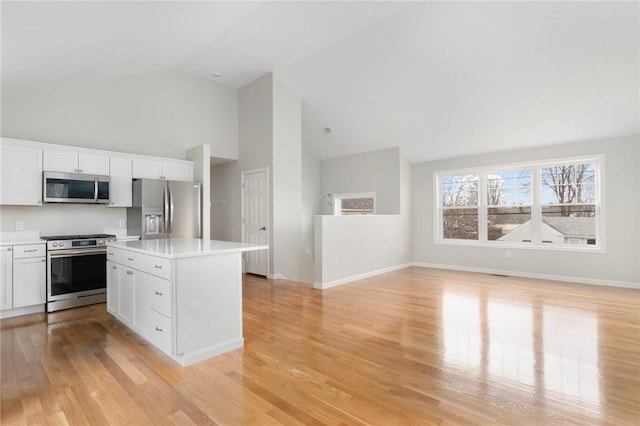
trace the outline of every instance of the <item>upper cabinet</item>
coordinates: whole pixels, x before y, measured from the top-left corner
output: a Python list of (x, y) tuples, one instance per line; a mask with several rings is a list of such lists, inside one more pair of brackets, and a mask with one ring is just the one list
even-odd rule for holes
[(144, 159), (133, 159), (133, 178), (136, 179), (140, 178), (163, 179), (177, 181), (193, 181), (193, 162), (184, 160), (159, 161)]
[(110, 157), (110, 201), (109, 205), (112, 207), (131, 207), (132, 203), (132, 160), (129, 158)]
[(1, 143), (0, 150), (1, 165), (0, 170), (0, 205), (16, 205), (35, 206), (42, 205), (42, 149), (25, 146), (19, 146), (11, 144)]
[(109, 175), (109, 156), (103, 155), (99, 155), (62, 150), (52, 149), (44, 149), (43, 170), (48, 171), (72, 173), (92, 174), (101, 175)]

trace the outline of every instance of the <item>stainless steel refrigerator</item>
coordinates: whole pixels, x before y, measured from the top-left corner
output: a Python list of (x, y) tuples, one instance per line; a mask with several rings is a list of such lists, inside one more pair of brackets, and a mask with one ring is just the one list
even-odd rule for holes
[(132, 207), (127, 208), (127, 235), (140, 235), (141, 239), (180, 238), (184, 237), (201, 238), (201, 184), (193, 182), (169, 181), (153, 179), (134, 179), (132, 190)]

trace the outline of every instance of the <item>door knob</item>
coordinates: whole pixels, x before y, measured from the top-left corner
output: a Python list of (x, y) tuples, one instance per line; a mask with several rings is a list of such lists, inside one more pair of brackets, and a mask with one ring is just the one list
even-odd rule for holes
[(257, 230), (266, 231), (266, 226), (264, 226), (260, 228)]

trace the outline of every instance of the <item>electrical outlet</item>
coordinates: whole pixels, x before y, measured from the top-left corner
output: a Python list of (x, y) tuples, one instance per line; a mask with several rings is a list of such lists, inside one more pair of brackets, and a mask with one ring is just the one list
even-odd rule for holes
[(336, 266), (338, 263), (339, 265), (339, 259), (336, 255), (334, 262), (335, 261)]
[(15, 227), (16, 231), (23, 231), (24, 229), (24, 222), (22, 221), (16, 221), (15, 223)]
[(511, 258), (511, 252), (510, 250), (506, 250), (505, 255), (506, 258)]
[(124, 226), (125, 228), (125, 220), (119, 220), (119, 227), (123, 228)]

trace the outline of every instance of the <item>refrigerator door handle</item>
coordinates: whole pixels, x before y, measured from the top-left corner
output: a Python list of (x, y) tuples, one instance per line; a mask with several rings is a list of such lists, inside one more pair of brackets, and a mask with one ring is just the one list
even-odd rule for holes
[(165, 233), (169, 232), (168, 224), (169, 206), (169, 200), (167, 186), (165, 185), (163, 192), (163, 220), (163, 232)]
[(173, 233), (173, 225), (174, 207), (174, 203), (172, 190), (170, 184), (168, 184), (169, 202), (169, 233)]

